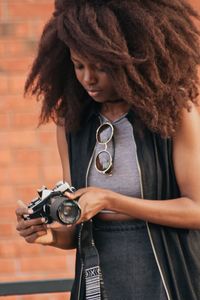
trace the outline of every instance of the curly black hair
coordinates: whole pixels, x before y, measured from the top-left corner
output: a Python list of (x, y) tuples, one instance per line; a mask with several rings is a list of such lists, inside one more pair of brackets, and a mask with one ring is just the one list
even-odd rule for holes
[(52, 117), (56, 122), (63, 117), (69, 131), (79, 127), (82, 116), (86, 113), (85, 109), (92, 100), (76, 79), (69, 49), (75, 50), (82, 56), (92, 61), (101, 63), (106, 69), (112, 81), (117, 82), (116, 89), (120, 97), (129, 103), (140, 120), (151, 130), (160, 134), (165, 137), (171, 136), (175, 131), (180, 120), (180, 112), (183, 107), (190, 109), (190, 101), (197, 103), (199, 81), (198, 76), (198, 69), (200, 62), (200, 53), (199, 40), (200, 32), (195, 24), (194, 19), (200, 20), (198, 13), (184, 0), (75, 0), (56, 0), (54, 14), (45, 26), (40, 40), (38, 52), (25, 85), (25, 93), (30, 92), (43, 102), (40, 118), (40, 123), (44, 123)]

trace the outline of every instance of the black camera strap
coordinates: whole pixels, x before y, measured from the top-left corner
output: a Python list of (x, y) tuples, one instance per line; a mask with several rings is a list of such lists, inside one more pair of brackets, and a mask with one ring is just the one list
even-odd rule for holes
[(94, 242), (93, 235), (92, 226), (93, 228), (92, 220), (89, 221), (84, 223), (83, 224), (83, 225), (81, 233), (81, 252), (84, 265), (85, 276), (86, 292), (86, 300), (106, 300), (107, 298), (105, 294), (104, 286), (103, 281), (102, 275), (100, 267), (100, 261), (98, 251), (96, 247)]

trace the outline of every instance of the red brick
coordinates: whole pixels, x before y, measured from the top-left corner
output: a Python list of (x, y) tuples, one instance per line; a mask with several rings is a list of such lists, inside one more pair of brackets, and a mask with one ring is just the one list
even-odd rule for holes
[(47, 0), (49, 1), (44, 0), (39, 2), (37, 2), (37, 6), (34, 2), (26, 0), (22, 0), (24, 1), (17, 1), (19, 2), (13, 1), (8, 3), (9, 16), (13, 19), (11, 20), (21, 20), (21, 19), (25, 20), (30, 18), (30, 15), (26, 12), (31, 12), (31, 17), (32, 19), (36, 18), (36, 19), (40, 17), (44, 19), (45, 18), (49, 18), (53, 11), (53, 7), (54, 1), (52, 0)]
[(22, 41), (29, 44), (28, 45), (28, 46), (32, 53), (36, 51), (41, 34), (47, 19), (44, 18), (40, 19), (38, 18), (33, 20), (34, 19), (27, 20), (23, 19), (19, 21), (13, 21), (14, 26), (13, 27), (13, 31), (7, 36), (7, 40), (8, 39), (12, 37), (17, 41)]
[(11, 23), (4, 21), (1, 22), (0, 31), (0, 37), (4, 37), (2, 38), (9, 36), (12, 32), (12, 27), (13, 27)]
[(56, 273), (65, 271), (66, 269), (66, 255), (63, 254), (63, 256), (59, 256), (39, 257), (35, 257), (30, 260), (29, 258), (21, 258), (17, 261), (19, 261), (19, 270), (22, 272), (33, 272), (31, 273), (40, 272), (54, 272), (55, 276), (56, 277), (57, 277)]
[(6, 296), (6, 300), (23, 300), (21, 297), (17, 296)]
[[(8, 238), (14, 235), (15, 233), (15, 225), (11, 223), (6, 223), (2, 224), (1, 222), (3, 221), (1, 219), (0, 225), (1, 239), (6, 238)], [(8, 219), (5, 221), (7, 222), (10, 220)], [(14, 215), (12, 212), (12, 216)], [(1, 217), (1, 212), (0, 215)]]
[(13, 35), (14, 35), (16, 39), (22, 39), (24, 40), (30, 37), (31, 35), (30, 29), (30, 25), (29, 22), (22, 20), (21, 21), (15, 22), (13, 20), (14, 24), (14, 30)]
[(47, 181), (54, 182), (54, 184), (62, 179), (62, 171), (61, 166), (44, 166), (43, 168), (43, 172), (44, 176)]
[(30, 41), (30, 45), (32, 45), (32, 47), (30, 46), (28, 41), (20, 40), (15, 40), (14, 42), (13, 38), (8, 39), (8, 38), (6, 39), (1, 39), (0, 48), (0, 57), (3, 58), (7, 57), (11, 58), (16, 57), (20, 58), (21, 57), (33, 55), (34, 51), (33, 50), (33, 42)]
[(0, 131), (8, 130), (10, 127), (10, 115), (7, 113), (1, 113), (0, 116)]
[(41, 251), (43, 247), (40, 245), (32, 244), (28, 244), (23, 238), (19, 236), (17, 230), (14, 228), (15, 229), (14, 234), (16, 237), (17, 238), (12, 238), (12, 240), (6, 240), (6, 241), (2, 239), (0, 241), (0, 257), (18, 257), (16, 258), (23, 257), (29, 257), (29, 259), (30, 259), (35, 256), (41, 255)]
[[(18, 112), (22, 113), (23, 112), (30, 112), (35, 113), (36, 117), (36, 120), (39, 115), (41, 104), (37, 102), (36, 101), (34, 98), (27, 97), (25, 98), (21, 95), (5, 95), (0, 103), (0, 111), (3, 112), (8, 111)], [(36, 125), (38, 123), (37, 121)]]
[(27, 72), (29, 71), (32, 64), (33, 58), (31, 57), (20, 57), (22, 58), (11, 57), (5, 58), (5, 57), (1, 59), (0, 60), (1, 71), (4, 72), (11, 74), (15, 73), (19, 74), (20, 73)]
[(9, 180), (14, 184), (29, 184), (33, 182), (37, 183), (38, 182), (39, 184), (40, 172), (40, 171), (38, 167), (36, 166), (23, 165), (25, 166), (13, 167), (11, 166), (8, 171), (9, 175)]
[(37, 41), (38, 42), (42, 33), (45, 24), (48, 19), (47, 17), (46, 21), (43, 17), (42, 19), (38, 20), (40, 19), (35, 20), (29, 23), (31, 32), (31, 37)]
[(68, 293), (52, 293), (48, 294), (43, 294), (23, 296), (23, 297), (19, 299), (21, 300), (69, 300), (70, 298), (70, 294)]
[[(7, 220), (9, 220), (10, 224), (14, 225), (15, 227), (16, 218), (15, 214), (16, 204), (10, 205), (12, 204), (7, 205), (6, 206), (4, 201), (1, 205), (0, 214), (0, 221), (2, 225), (4, 221), (4, 223), (9, 221)], [(9, 228), (8, 230), (10, 230)], [(13, 231), (14, 233), (14, 230)]]
[(61, 166), (60, 158), (58, 153), (57, 146), (54, 144), (51, 149), (46, 149), (41, 153), (42, 157), (42, 161), (45, 166), (53, 166), (51, 165)]
[(8, 182), (9, 183), (0, 186), (0, 203), (7, 202), (5, 203), (10, 204), (10, 202), (13, 202), (15, 198), (14, 188), (12, 184)]
[[(17, 95), (15, 94), (21, 95), (21, 97), (23, 97), (24, 87), (26, 76), (26, 74), (24, 74), (18, 75), (17, 73), (14, 75), (9, 75), (9, 83), (8, 81), (9, 89), (9, 94), (13, 94)], [(28, 74), (28, 70), (27, 68), (27, 72)]]
[(38, 122), (38, 116), (34, 113), (29, 113), (26, 112), (22, 113), (17, 113), (13, 114), (11, 120), (10, 119), (11, 125), (11, 127), (16, 129), (16, 130), (20, 129), (24, 129), (24, 128), (28, 129), (28, 128), (32, 129), (36, 129)]
[[(45, 23), (52, 11), (54, 0), (43, 0), (39, 1), (35, 0), (2, 0), (0, 5), (0, 16), (1, 20), (0, 39), (0, 66), (1, 70), (0, 81), (0, 93), (1, 97), (0, 102), (0, 232), (2, 233), (0, 237), (0, 255), (1, 259), (0, 264), (0, 282), (16, 280), (65, 278), (74, 273), (74, 255), (65, 251), (51, 247), (43, 247), (39, 245), (32, 245), (27, 243), (21, 238), (16, 230), (16, 220), (15, 211), (17, 204), (17, 199), (22, 199), (25, 203), (29, 203), (37, 194), (36, 190), (44, 184), (49, 187), (54, 186), (55, 182), (60, 180), (60, 175), (55, 179), (51, 173), (61, 172), (60, 162), (56, 145), (55, 124), (51, 123), (37, 129), (39, 113), (40, 113), (41, 102), (36, 102), (34, 97), (23, 97), (25, 81), (37, 49), (39, 38)], [(61, 294), (42, 295), (28, 296), (35, 299), (62, 300)], [(30, 264), (30, 270), (26, 272), (20, 269), (23, 258), (23, 265)], [(41, 270), (36, 270), (32, 273), (32, 265), (36, 265), (37, 260), (41, 266)], [(24, 296), (12, 297), (12, 300), (24, 300)], [(2, 258), (6, 259), (6, 263), (2, 263)], [(1, 4), (5, 4), (3, 12), (1, 10), (3, 6)], [(49, 260), (54, 264), (49, 266)], [(68, 295), (64, 295), (65, 299), (68, 299)], [(54, 267), (58, 265), (59, 269)]]
[(0, 274), (11, 274), (15, 272), (16, 270), (15, 261), (14, 259), (0, 258)]
[(15, 186), (15, 194), (17, 199), (20, 199), (26, 203), (29, 203), (32, 199), (36, 198), (37, 194), (36, 192), (38, 188), (39, 188), (43, 185), (40, 183), (37, 185), (32, 183), (30, 184)]
[(0, 167), (4, 166), (8, 166), (7, 165), (12, 163), (12, 156), (10, 150), (11, 149), (0, 149)]
[(51, 131), (40, 131), (39, 136), (39, 141), (41, 145), (42, 147), (42, 145), (49, 146), (55, 145), (56, 147), (56, 137), (55, 128), (53, 132), (53, 130)]
[(0, 185), (4, 184), (3, 185), (10, 183), (9, 182), (9, 175), (5, 166), (2, 167), (1, 165), (0, 170)]
[(1, 239), (0, 242), (0, 257), (3, 258), (16, 257), (16, 253), (17, 245), (15, 241), (14, 242), (12, 241), (6, 241)]
[(6, 54), (6, 49), (5, 45), (1, 39), (0, 48), (0, 57), (4, 57)]
[(33, 274), (32, 272), (28, 273), (21, 273), (17, 272), (17, 275), (12, 275), (6, 276), (8, 275), (2, 276), (4, 275), (0, 274), (0, 282), (10, 282), (23, 281), (38, 280), (63, 279), (71, 278), (67, 276), (67, 273), (61, 272), (57, 273), (55, 277), (55, 275), (53, 272), (49, 273), (44, 273), (44, 272)]
[(32, 149), (27, 147), (25, 148), (18, 148), (13, 150), (12, 153), (13, 157), (15, 157), (15, 162), (16, 164), (20, 164), (22, 165), (26, 164), (30, 166), (31, 165), (41, 165), (41, 153), (39, 149)]
[[(9, 141), (9, 145), (10, 145), (13, 147), (36, 147), (34, 146), (38, 145), (38, 140), (37, 135), (35, 130), (24, 130), (22, 131), (23, 130), (9, 133), (9, 136), (6, 136), (5, 139), (7, 139)], [(0, 141), (0, 147), (1, 145), (1, 139)], [(1, 133), (0, 136), (1, 138)]]
[[(8, 79), (7, 75), (0, 75), (0, 92), (1, 98), (4, 94), (8, 93)], [(0, 102), (4, 100), (2, 98)]]

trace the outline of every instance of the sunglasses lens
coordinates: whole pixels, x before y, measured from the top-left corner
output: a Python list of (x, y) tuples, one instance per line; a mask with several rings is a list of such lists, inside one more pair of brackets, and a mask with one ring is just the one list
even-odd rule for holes
[(113, 129), (112, 125), (108, 123), (105, 123), (103, 124), (98, 128), (96, 136), (97, 140), (98, 143), (103, 144), (108, 143), (111, 139), (113, 135)]
[(104, 150), (100, 152), (99, 152), (96, 157), (96, 169), (102, 173), (109, 173), (111, 171), (112, 163), (112, 158), (109, 152), (105, 150)]

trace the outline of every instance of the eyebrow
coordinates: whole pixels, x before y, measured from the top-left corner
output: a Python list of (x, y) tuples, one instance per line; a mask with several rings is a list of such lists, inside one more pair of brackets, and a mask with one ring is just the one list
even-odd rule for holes
[(80, 62), (79, 59), (72, 56), (71, 55), (71, 60), (73, 60), (77, 62)]

